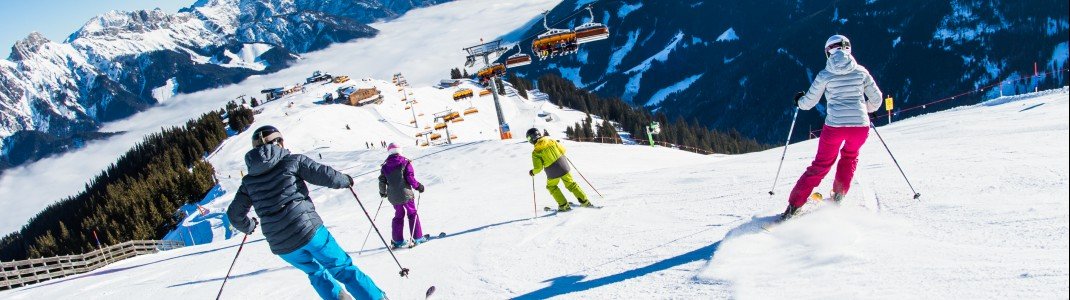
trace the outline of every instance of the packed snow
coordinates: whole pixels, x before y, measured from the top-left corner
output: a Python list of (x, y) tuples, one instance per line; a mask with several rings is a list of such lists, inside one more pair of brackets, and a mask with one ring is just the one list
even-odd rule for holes
[[(312, 197), (327, 226), (359, 265), (394, 299), (417, 299), (432, 284), (441, 299), (650, 298), (1064, 298), (1068, 296), (1068, 205), (1070, 154), (1070, 98), (1066, 89), (1009, 98), (898, 121), (878, 129), (923, 198), (915, 199), (875, 134), (863, 148), (852, 191), (842, 205), (816, 204), (807, 208), (813, 212), (764, 232), (760, 227), (785, 207), (784, 197), (814, 155), (816, 139), (790, 145), (776, 197), (766, 195), (781, 153), (781, 148), (751, 154), (706, 156), (658, 147), (563, 142), (577, 169), (604, 197), (581, 182), (594, 201), (606, 207), (554, 214), (540, 210), (552, 204), (541, 177), (529, 178), (531, 145), (515, 140), (472, 140), (439, 147), (405, 149), (428, 192), (420, 197), (420, 218), (427, 233), (445, 232), (447, 237), (396, 252), (401, 263), (412, 270), (409, 278), (398, 278), (397, 267), (375, 236), (361, 249), (368, 222), (348, 190), (312, 189)], [(312, 99), (296, 98), (267, 103), (254, 125), (279, 124), (291, 149), (357, 177), (356, 190), (371, 215), (378, 211), (375, 172), (386, 153), (381, 149), (365, 149), (362, 141), (374, 137), (411, 139), (401, 122), (407, 112), (386, 101), (383, 106), (358, 108), (318, 104)], [(151, 294), (158, 299), (210, 298), (217, 290), (241, 238), (232, 239), (124, 260), (90, 273), (0, 293), (0, 299), (80, 298), (119, 299)], [(262, 236), (256, 232), (241, 252), (223, 295), (228, 298), (304, 299), (316, 296), (303, 274), (270, 253)], [(223, 175), (242, 171), (241, 155), (248, 150), (248, 132), (231, 138), (211, 159)], [(522, 115), (538, 111), (537, 103), (510, 97), (505, 111)], [(380, 210), (375, 224), (387, 231), (391, 207)], [(223, 189), (232, 192), (239, 179), (220, 175)], [(443, 90), (415, 89), (418, 98), (432, 99)], [(226, 205), (228, 195), (208, 204), (213, 214)], [(817, 191), (830, 190), (830, 178)], [(351, 130), (342, 129), (342, 123), (359, 125)], [(450, 100), (427, 104), (451, 106)]]

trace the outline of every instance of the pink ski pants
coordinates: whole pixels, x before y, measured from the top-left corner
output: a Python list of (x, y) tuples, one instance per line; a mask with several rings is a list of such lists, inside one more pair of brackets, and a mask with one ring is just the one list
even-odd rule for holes
[(859, 150), (868, 138), (869, 127), (832, 127), (825, 125), (821, 132), (817, 153), (813, 162), (800, 177), (788, 198), (790, 205), (797, 207), (804, 205), (807, 201), (809, 196), (831, 169), (839, 153), (839, 160), (833, 185), (833, 193), (844, 194), (848, 192), (858, 161)]

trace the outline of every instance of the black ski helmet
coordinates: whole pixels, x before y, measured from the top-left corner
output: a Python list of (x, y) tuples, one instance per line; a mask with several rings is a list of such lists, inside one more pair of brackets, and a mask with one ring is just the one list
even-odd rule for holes
[(258, 128), (254, 131), (252, 138), (252, 142), (254, 147), (258, 147), (263, 145), (270, 144), (277, 142), (282, 142), (283, 140), (281, 133), (278, 129), (270, 125), (266, 125)]
[(529, 143), (534, 144), (538, 141), (538, 139), (542, 137), (542, 133), (536, 128), (532, 128), (527, 131), (526, 136), (527, 139)]

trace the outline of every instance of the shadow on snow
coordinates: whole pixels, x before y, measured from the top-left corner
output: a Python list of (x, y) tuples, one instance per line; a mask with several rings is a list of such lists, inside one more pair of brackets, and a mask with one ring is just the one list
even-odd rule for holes
[(567, 275), (551, 279), (543, 282), (551, 282), (550, 286), (522, 295), (512, 298), (517, 300), (530, 299), (545, 299), (574, 292), (584, 291), (599, 287), (604, 286), (647, 275), (656, 272), (661, 271), (692, 262), (710, 259), (720, 246), (721, 240), (710, 245), (702, 247), (680, 255), (656, 262), (646, 266), (591, 280), (584, 281), (586, 276), (580, 275)]

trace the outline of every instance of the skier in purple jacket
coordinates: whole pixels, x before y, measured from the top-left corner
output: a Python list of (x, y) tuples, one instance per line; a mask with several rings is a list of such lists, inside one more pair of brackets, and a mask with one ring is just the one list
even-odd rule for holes
[(391, 142), (386, 149), (390, 154), (382, 166), (381, 173), (379, 177), (379, 190), (380, 196), (388, 199), (395, 209), (395, 215), (392, 221), (392, 246), (396, 248), (406, 246), (405, 238), (402, 231), (405, 228), (403, 222), (407, 215), (413, 239), (412, 245), (416, 245), (426, 241), (420, 224), (414, 199), (414, 190), (424, 193), (425, 187), (415, 179), (413, 167), (410, 160), (401, 155), (401, 147)]

